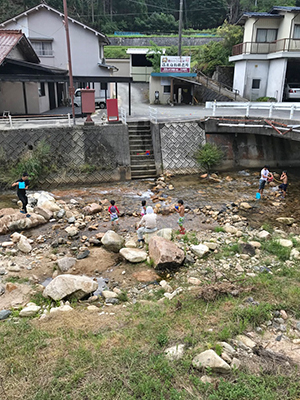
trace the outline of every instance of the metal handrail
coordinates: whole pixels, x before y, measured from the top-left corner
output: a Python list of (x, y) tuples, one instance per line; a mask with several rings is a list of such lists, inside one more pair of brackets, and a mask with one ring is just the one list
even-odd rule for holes
[(63, 123), (67, 122), (69, 127), (71, 127), (72, 126), (71, 117), (70, 113), (64, 115), (62, 114), (54, 116), (50, 115), (30, 116), (11, 116), (10, 114), (6, 117), (0, 117), (0, 126), (1, 128), (1, 123), (9, 124), (11, 129), (13, 129), (16, 125), (17, 127), (20, 123), (24, 123), (24, 124), (32, 122), (38, 122), (42, 124), (44, 123), (48, 124), (49, 123)]
[(232, 56), (243, 54), (267, 54), (282, 51), (286, 52), (287, 51), (300, 51), (300, 39), (287, 38), (283, 38), (275, 41), (269, 42), (244, 42), (233, 46), (232, 51)]
[(238, 89), (234, 89), (234, 88), (230, 86), (212, 79), (213, 78), (210, 78), (201, 71), (199, 69), (197, 72), (198, 77), (199, 75), (201, 76), (205, 79), (206, 83), (206, 87), (209, 87), (208, 83), (214, 84), (214, 85), (218, 86), (219, 90), (219, 93), (221, 93), (221, 89), (225, 89), (228, 90), (234, 94), (236, 101), (237, 94), (238, 96), (240, 92)]

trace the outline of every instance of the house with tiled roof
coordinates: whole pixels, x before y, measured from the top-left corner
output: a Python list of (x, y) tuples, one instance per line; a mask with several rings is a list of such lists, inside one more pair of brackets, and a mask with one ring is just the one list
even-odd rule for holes
[(228, 59), (235, 64), (233, 87), (238, 90), (240, 95), (253, 101), (260, 97), (272, 97), (279, 101), (285, 100), (286, 88), (289, 83), (300, 83), (300, 7), (284, 7), (276, 6), (269, 12), (260, 13), (254, 12), (248, 12), (243, 14), (237, 23), (244, 26), (244, 33), (243, 42), (233, 47), (232, 56)]
[[(64, 23), (64, 14), (44, 3), (42, 3), (6, 21), (0, 23), (0, 29), (21, 30), (28, 39), (40, 60), (42, 65), (63, 70), (68, 70), (68, 60), (66, 38)], [(84, 87), (88, 85), (95, 88), (95, 93), (96, 97), (104, 97), (107, 93), (107, 83), (102, 83), (98, 81), (94, 83), (92, 79), (88, 80), (88, 77), (108, 77), (112, 75), (113, 70), (113, 66), (107, 65), (104, 58), (104, 46), (110, 43), (105, 35), (74, 19), (69, 17), (69, 27), (71, 51), (73, 75), (85, 77), (83, 82), (76, 81), (76, 87)], [(51, 109), (59, 106), (63, 98), (67, 93), (66, 84), (62, 90), (62, 84), (56, 81), (51, 89), (52, 95)]]
[[(49, 110), (51, 101), (49, 88), (47, 82), (57, 76), (63, 76), (67, 74), (67, 70), (63, 70), (52, 67), (48, 67), (41, 65), (39, 58), (29, 41), (21, 30), (12, 30), (2, 29), (0, 32), (0, 114), (6, 111), (12, 114), (38, 114)], [(20, 81), (25, 74), (27, 77), (26, 81)], [(43, 81), (40, 81), (41, 74), (45, 77)]]

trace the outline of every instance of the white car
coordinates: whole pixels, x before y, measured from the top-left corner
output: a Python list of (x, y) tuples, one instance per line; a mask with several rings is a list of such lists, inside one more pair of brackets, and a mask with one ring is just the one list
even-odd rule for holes
[[(74, 96), (74, 105), (77, 107), (81, 107), (81, 89), (76, 89)], [(105, 98), (101, 98), (95, 97), (95, 105), (99, 107), (101, 109), (105, 109), (106, 107), (106, 102)]]
[(286, 86), (286, 98), (287, 100), (300, 99), (300, 83), (288, 83)]

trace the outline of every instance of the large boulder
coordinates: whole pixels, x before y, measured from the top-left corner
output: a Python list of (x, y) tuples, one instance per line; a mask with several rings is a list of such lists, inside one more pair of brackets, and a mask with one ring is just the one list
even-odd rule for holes
[(53, 216), (53, 212), (47, 209), (40, 206), (36, 206), (34, 209), (34, 213), (38, 214), (44, 217), (46, 220), (50, 220)]
[(28, 240), (25, 236), (21, 235), (20, 239), (19, 240), (17, 245), (19, 250), (24, 253), (30, 253), (32, 249), (32, 248)]
[(85, 207), (84, 206), (83, 212), (86, 214), (95, 214), (102, 211), (103, 207), (100, 205), (96, 203), (93, 203), (89, 205)]
[(192, 364), (195, 368), (200, 369), (204, 369), (209, 368), (212, 372), (225, 373), (229, 373), (231, 369), (228, 363), (227, 363), (212, 350), (208, 350), (199, 354), (192, 360)]
[(123, 248), (120, 250), (120, 254), (128, 261), (132, 263), (137, 263), (145, 261), (147, 258), (147, 254), (145, 250), (134, 248)]
[(156, 235), (164, 238), (168, 240), (171, 240), (172, 238), (172, 232), (173, 232), (172, 228), (165, 228), (158, 230), (156, 233)]
[(29, 219), (26, 215), (19, 212), (19, 210), (13, 209), (1, 209), (0, 228), (0, 234), (6, 234), (11, 231), (23, 230), (28, 229), (43, 224), (47, 222), (43, 216), (36, 214), (32, 213)]
[(155, 269), (159, 269), (159, 270), (168, 268), (169, 269), (175, 269), (181, 266), (184, 260), (185, 256), (184, 251), (180, 249), (177, 245), (172, 242), (159, 236), (155, 236), (150, 239), (149, 246), (149, 257), (153, 260)]
[(73, 298), (80, 299), (93, 292), (97, 290), (98, 286), (98, 283), (90, 278), (85, 276), (80, 276), (74, 275), (67, 274), (63, 275), (60, 275), (53, 279), (45, 289), (42, 296), (51, 298), (54, 300), (60, 300), (68, 296)]
[(105, 234), (101, 240), (102, 243), (106, 249), (112, 251), (116, 253), (118, 253), (123, 246), (124, 246), (125, 240), (119, 235), (115, 232), (111, 230), (108, 230)]

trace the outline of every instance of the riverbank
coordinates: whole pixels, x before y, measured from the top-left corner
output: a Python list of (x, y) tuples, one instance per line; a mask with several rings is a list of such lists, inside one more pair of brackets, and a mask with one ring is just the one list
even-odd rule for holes
[[(40, 227), (22, 233), (31, 241), (32, 251), (26, 255), (17, 249), (17, 244), (1, 248), (1, 285), (0, 305), (12, 313), (0, 323), (1, 355), (4, 361), (0, 366), (0, 392), (7, 399), (100, 399), (225, 399), (298, 399), (300, 392), (299, 378), (295, 366), (299, 364), (297, 346), (300, 340), (299, 302), (300, 244), (298, 221), (297, 181), (292, 178), (287, 199), (281, 199), (275, 187), (267, 187), (263, 200), (255, 201), (258, 175), (249, 170), (238, 173), (214, 176), (209, 180), (194, 176), (165, 178), (159, 181), (131, 182), (84, 189), (54, 191), (56, 201), (67, 213)], [(151, 260), (133, 264), (99, 243), (110, 226), (106, 209), (110, 198), (115, 199), (122, 214), (118, 235), (128, 243), (136, 240), (135, 227), (142, 197), (158, 211), (159, 229), (173, 228), (172, 242), (185, 253), (185, 261), (179, 269), (158, 271)], [(97, 278), (110, 291), (116, 294), (114, 302), (102, 296), (77, 301), (73, 300), (52, 301), (42, 296), (43, 284), (60, 274), (58, 261), (67, 257), (76, 258), (67, 274)], [(187, 235), (179, 235), (176, 226), (177, 215), (171, 209), (180, 197), (185, 201)], [(226, 365), (216, 368), (210, 365), (203, 369), (196, 362), (208, 350), (214, 351)], [(31, 299), (39, 309), (32, 317), (20, 317), (21, 312)], [(82, 209), (95, 202), (103, 208), (94, 214), (85, 214)], [(65, 229), (78, 228), (77, 234), (71, 237)], [(10, 241), (10, 236), (0, 237), (0, 243)]]

